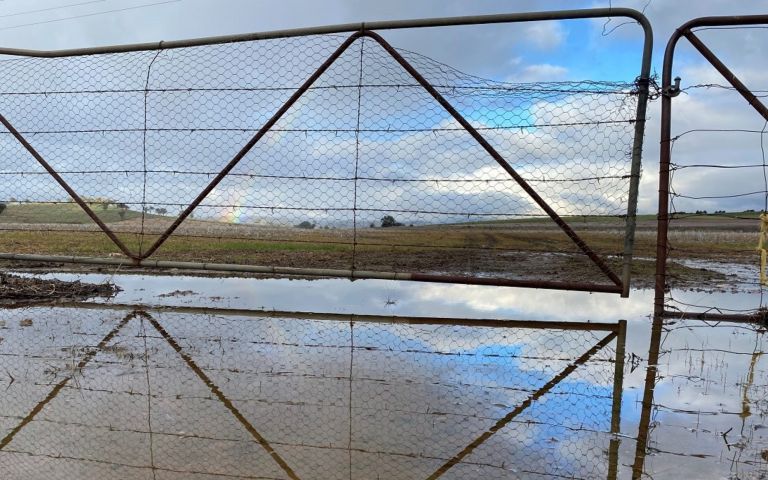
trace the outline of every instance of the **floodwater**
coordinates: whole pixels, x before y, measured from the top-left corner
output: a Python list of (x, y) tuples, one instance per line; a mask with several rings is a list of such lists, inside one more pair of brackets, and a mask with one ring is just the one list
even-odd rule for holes
[[(768, 479), (768, 367), (762, 330), (752, 325), (669, 320), (664, 330), (653, 406), (647, 424), (641, 421), (651, 327), (652, 291), (635, 291), (629, 300), (613, 295), (381, 281), (209, 278), (125, 275), (60, 275), (56, 278), (115, 282), (124, 289), (115, 298), (79, 305), (41, 306), (0, 311), (0, 471), (3, 479), (210, 479), (233, 478), (286, 479), (658, 478)], [(755, 304), (752, 294), (676, 292), (680, 304), (715, 304), (737, 309)], [(638, 433), (649, 435), (648, 449), (636, 449)], [(625, 349), (623, 368), (617, 371), (615, 361), (622, 345)], [(443, 317), (475, 319), (453, 323)], [(627, 320), (625, 334), (617, 321)]]

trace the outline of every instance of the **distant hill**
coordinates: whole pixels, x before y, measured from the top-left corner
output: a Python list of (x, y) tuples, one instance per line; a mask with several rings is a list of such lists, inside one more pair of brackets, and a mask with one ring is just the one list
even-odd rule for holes
[[(6, 203), (6, 207), (0, 214), (0, 223), (11, 223), (34, 224), (46, 223), (67, 224), (85, 224), (93, 222), (82, 209), (75, 203), (33, 203)], [(111, 223), (134, 219), (141, 216), (141, 213), (130, 209), (122, 210), (111, 203), (105, 210), (101, 204), (89, 205), (99, 218), (106, 223)], [(148, 217), (157, 218), (159, 215), (148, 215)]]

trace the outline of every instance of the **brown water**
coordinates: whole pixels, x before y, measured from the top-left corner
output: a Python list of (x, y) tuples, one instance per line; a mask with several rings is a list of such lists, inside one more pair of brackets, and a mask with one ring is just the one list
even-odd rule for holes
[[(119, 276), (112, 279), (126, 289), (108, 304), (0, 310), (0, 472), (8, 479), (125, 479), (314, 478), (318, 479), (513, 478), (766, 478), (768, 454), (768, 380), (762, 332), (754, 326), (679, 322), (666, 325), (650, 423), (640, 424), (650, 332), (651, 291), (636, 291), (628, 301), (608, 295), (389, 282), (329, 280), (305, 281)], [(735, 306), (754, 300), (742, 294), (679, 293), (679, 299)], [(533, 322), (483, 323), (402, 319), (391, 316), (526, 319)], [(621, 342), (627, 347), (621, 375), (617, 375), (614, 361)], [(629, 320), (625, 343), (615, 336), (619, 318)], [(636, 449), (638, 432), (649, 433), (648, 449)], [(597, 322), (593, 325), (545, 323), (549, 321)], [(296, 312), (324, 311), (338, 315), (310, 315)], [(614, 394), (617, 383), (624, 388), (620, 398)]]

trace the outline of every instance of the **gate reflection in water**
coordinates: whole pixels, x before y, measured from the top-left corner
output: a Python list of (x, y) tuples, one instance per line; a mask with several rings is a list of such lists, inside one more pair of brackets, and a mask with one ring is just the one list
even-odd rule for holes
[(284, 313), (184, 308), (133, 310), (126, 306), (99, 306), (91, 304), (4, 311), (0, 349), (0, 367), (9, 378), (0, 401), (0, 468), (8, 478), (323, 478), (506, 478), (560, 476), (583, 478), (616, 478), (625, 323), (569, 323)]

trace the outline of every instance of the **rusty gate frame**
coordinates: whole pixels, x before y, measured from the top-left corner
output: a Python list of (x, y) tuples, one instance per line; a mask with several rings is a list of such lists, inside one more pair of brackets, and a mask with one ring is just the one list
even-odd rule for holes
[(693, 28), (706, 27), (768, 25), (768, 15), (750, 15), (746, 16), (715, 16), (694, 18), (677, 28), (668, 41), (663, 61), (660, 137), (659, 191), (658, 202), (656, 264), (654, 294), (654, 309), (644, 388), (632, 474), (633, 480), (640, 480), (644, 475), (655, 389), (665, 319), (669, 318), (765, 324), (768, 313), (760, 310), (746, 314), (668, 311), (665, 307), (670, 213), (669, 208), (672, 146), (671, 129), (672, 98), (680, 94), (679, 77), (673, 80), (672, 71), (675, 51), (679, 40), (684, 37), (734, 88), (768, 122), (768, 109), (739, 79), (693, 32)]
[[(0, 55), (55, 58), (141, 51), (154, 51), (217, 44), (335, 33), (352, 33), (291, 96), (209, 183), (147, 250), (137, 254), (131, 251), (13, 125), (0, 112), (0, 122), (69, 195), (134, 266), (157, 268), (169, 268), (292, 275), (368, 278), (540, 288), (615, 293), (627, 298), (629, 293), (642, 149), (649, 89), (652, 48), (652, 28), (646, 17), (638, 11), (624, 8), (595, 9), (554, 11), (348, 24), (177, 41), (52, 51), (40, 51), (0, 48)], [(147, 259), (163, 244), (206, 197), (313, 84), (355, 41), (362, 38), (369, 38), (376, 42), (470, 134), (474, 139), (557, 225), (608, 279), (608, 283), (482, 278), (464, 275), (386, 272), (357, 270), (320, 269), (161, 261)], [(615, 273), (572, 228), (520, 175), (462, 115), (399, 53), (375, 31), (396, 29), (598, 18), (625, 17), (637, 21), (644, 31), (644, 39), (640, 73), (636, 80), (637, 107), (629, 179), (629, 187), (621, 274)], [(118, 259), (0, 253), (0, 259), (108, 265), (125, 265), (125, 260)]]
[(747, 314), (727, 314), (704, 312), (681, 312), (665, 310), (665, 298), (667, 273), (668, 239), (670, 216), (669, 207), (672, 145), (671, 132), (672, 98), (680, 94), (679, 79), (672, 80), (672, 69), (677, 43), (683, 36), (768, 123), (768, 108), (739, 79), (693, 32), (693, 28), (762, 25), (768, 25), (768, 15), (750, 15), (748, 16), (721, 16), (701, 17), (690, 20), (675, 30), (667, 43), (663, 63), (660, 138), (659, 192), (658, 203), (656, 264), (654, 294), (654, 318), (687, 318), (704, 320), (750, 322), (765, 321), (768, 317), (766, 312), (757, 311)]

